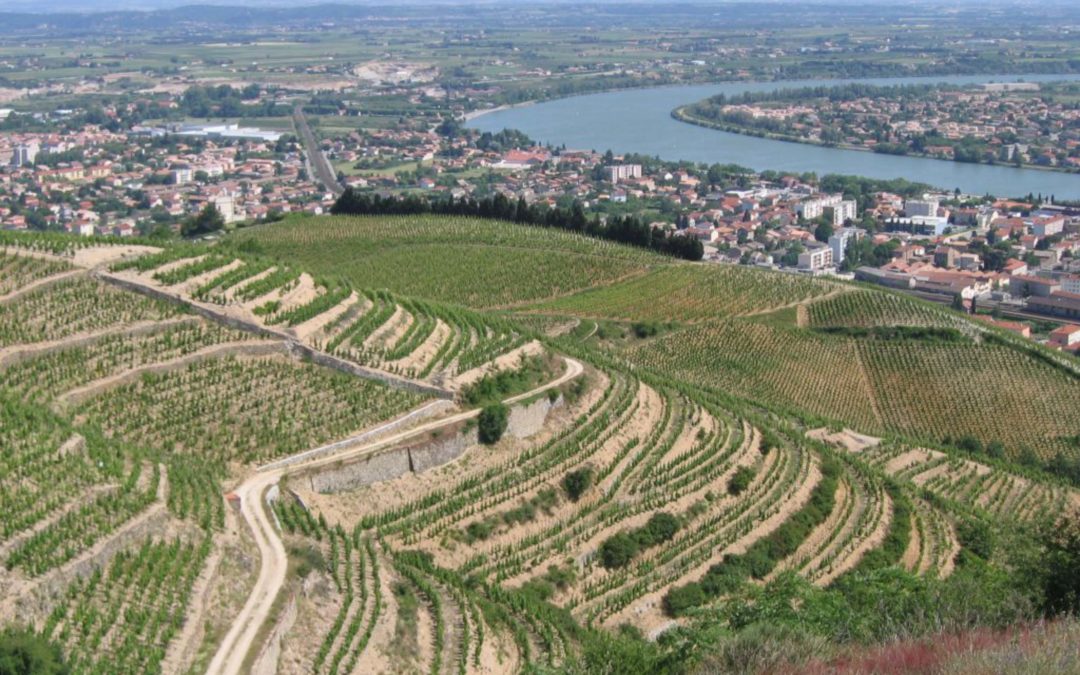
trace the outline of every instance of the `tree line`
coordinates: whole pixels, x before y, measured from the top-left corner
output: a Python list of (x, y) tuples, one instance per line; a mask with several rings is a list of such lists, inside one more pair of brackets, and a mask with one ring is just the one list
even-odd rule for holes
[(634, 215), (609, 217), (603, 221), (599, 215), (588, 216), (580, 202), (575, 200), (569, 208), (532, 206), (523, 197), (514, 202), (501, 193), (481, 199), (444, 197), (425, 198), (417, 195), (399, 196), (384, 196), (374, 193), (361, 193), (348, 187), (331, 208), (331, 213), (338, 215), (413, 215), (430, 214), (464, 216), (503, 220), (526, 225), (556, 228), (580, 233), (595, 238), (608, 240), (648, 249), (687, 260), (697, 261), (703, 257), (703, 244), (695, 238), (686, 236), (669, 236), (661, 228), (653, 227)]

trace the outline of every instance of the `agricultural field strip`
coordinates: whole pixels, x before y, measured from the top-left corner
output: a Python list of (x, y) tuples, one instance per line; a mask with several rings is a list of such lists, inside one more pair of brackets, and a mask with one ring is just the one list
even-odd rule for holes
[[(592, 621), (603, 621), (628, 606), (643, 595), (659, 592), (675, 583), (679, 583), (717, 563), (723, 552), (738, 552), (768, 534), (785, 520), (784, 509), (798, 509), (821, 477), (809, 452), (796, 449), (778, 448), (765, 457), (760, 470), (746, 491), (737, 497), (727, 497), (716, 501), (693, 528), (683, 528), (672, 540), (655, 552), (634, 563), (633, 586), (612, 596), (599, 595), (574, 610)], [(755, 435), (750, 446), (756, 446), (757, 439)]]
[[(332, 463), (355, 459), (436, 429), (471, 419), (479, 414), (479, 410), (472, 410), (421, 425), (379, 440), (366, 446), (346, 449), (340, 454), (318, 458), (298, 465), (261, 471), (257, 473), (238, 487), (235, 493), (241, 498), (241, 513), (253, 532), (262, 562), (258, 579), (241, 613), (233, 623), (210, 663), (207, 673), (239, 673), (259, 628), (266, 619), (284, 581), (287, 558), (282, 541), (266, 516), (263, 500), (264, 492), (289, 472), (312, 469)], [(563, 384), (580, 375), (584, 369), (580, 362), (564, 356), (567, 369), (561, 376), (529, 392), (507, 399), (507, 404), (526, 399)]]
[(146, 367), (204, 353), (207, 349), (241, 345), (255, 338), (249, 333), (222, 328), (215, 324), (192, 320), (177, 324), (158, 324), (150, 326), (150, 330), (136, 334), (126, 333), (109, 333), (90, 343), (39, 353), (0, 370), (0, 385), (28, 396), (41, 396), (62, 401), (68, 392), (125, 373), (140, 372)]
[[(391, 296), (383, 292), (364, 292), (365, 299), (378, 306), (340, 321), (333, 319), (335, 332), (329, 335), (324, 331), (315, 340), (300, 324), (315, 321), (320, 315), (338, 313), (338, 306), (352, 297), (347, 289), (328, 289), (317, 287), (315, 297), (304, 305), (282, 306), (262, 317), (250, 315), (249, 321), (283, 339), (299, 340), (316, 349), (408, 379), (445, 375), (451, 367), (463, 370), (510, 350), (522, 343), (525, 336), (516, 335), (509, 325), (495, 319), (485, 319), (451, 308), (443, 308), (424, 302)], [(222, 313), (202, 300), (216, 290), (246, 300), (257, 308), (278, 302), (283, 292), (301, 277), (298, 272), (213, 254), (191, 258), (175, 258), (162, 254), (158, 259), (168, 261), (158, 267), (152, 266), (153, 260), (136, 265), (125, 263), (115, 266), (113, 274), (150, 288), (160, 287), (174, 297), (213, 315)], [(426, 344), (441, 322), (452, 328), (451, 338), (428, 348), (423, 361), (414, 363), (408, 359)], [(282, 322), (297, 329), (295, 333), (271, 328)], [(261, 270), (262, 276), (246, 276), (247, 267)], [(405, 329), (393, 333), (398, 321), (405, 322)], [(189, 282), (195, 272), (200, 274), (179, 290), (177, 284)], [(211, 277), (214, 269), (227, 270)], [(464, 331), (470, 335), (469, 340), (459, 336)]]
[(585, 291), (573, 296), (532, 306), (529, 310), (544, 313), (568, 314), (593, 319), (603, 318), (639, 321), (681, 322), (694, 323), (706, 320), (774, 311), (782, 307), (805, 302), (845, 288), (829, 282), (811, 281), (785, 274), (739, 269), (729, 266), (708, 266), (685, 264), (675, 264), (660, 267), (643, 276), (627, 282)]
[[(86, 274), (85, 270), (77, 269), (70, 269), (48, 276), (34, 279), (23, 284), (19, 280), (15, 280), (19, 285), (5, 294), (0, 295), (0, 304), (11, 302), (24, 295), (61, 281)], [(4, 270), (0, 270), (1, 275)]]
[(53, 341), (76, 336), (123, 324), (129, 324), (141, 321), (158, 321), (176, 316), (179, 310), (176, 306), (123, 292), (85, 277), (64, 280), (21, 296), (14, 302), (0, 305), (0, 348)]
[(45, 623), (44, 633), (63, 644), (66, 652), (74, 655), (73, 671), (78, 672), (146, 672), (155, 668), (172, 638), (180, 629), (195, 579), (211, 549), (210, 539), (206, 536), (198, 543), (184, 543), (180, 538), (167, 542), (149, 541), (136, 551), (118, 553), (104, 569), (100, 568), (87, 577), (70, 585)]
[(418, 406), (425, 397), (405, 390), (385, 387), (380, 384), (283, 355), (256, 356), (228, 355), (194, 362), (178, 370), (146, 374), (134, 381), (117, 385), (78, 405), (78, 412), (101, 427), (107, 433), (143, 447), (170, 447), (175, 454), (198, 454), (206, 459), (260, 463), (355, 434), (387, 416), (397, 415)]
[(913, 482), (946, 498), (985, 510), (998, 517), (1008, 517), (1022, 522), (1063, 504), (1071, 491), (1063, 488), (1041, 485), (1022, 477), (970, 460), (949, 457), (943, 453), (900, 445), (883, 445), (864, 452), (862, 456), (873, 465), (898, 479)]

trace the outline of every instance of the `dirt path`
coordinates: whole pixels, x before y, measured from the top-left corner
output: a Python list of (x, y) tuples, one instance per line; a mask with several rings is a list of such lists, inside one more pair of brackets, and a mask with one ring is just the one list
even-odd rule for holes
[[(220, 645), (207, 670), (208, 675), (240, 673), (261, 627), (267, 619), (280, 590), (284, 584), (288, 561), (284, 545), (264, 507), (264, 497), (267, 490), (281, 480), (290, 471), (303, 470), (358, 457), (442, 427), (459, 423), (479, 415), (479, 408), (422, 424), (366, 445), (344, 449), (342, 452), (279, 468), (262, 469), (241, 484), (235, 491), (241, 501), (241, 514), (252, 531), (262, 561), (257, 581), (247, 601)], [(563, 357), (568, 369), (558, 378), (529, 392), (504, 400), (509, 404), (526, 399), (560, 385), (580, 375), (584, 369), (582, 363), (567, 357)], [(395, 425), (393, 420), (384, 426)]]

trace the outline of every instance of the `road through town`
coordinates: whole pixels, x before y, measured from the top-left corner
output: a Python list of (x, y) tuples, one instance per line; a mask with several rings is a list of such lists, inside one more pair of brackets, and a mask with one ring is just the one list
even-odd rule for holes
[(303, 144), (308, 159), (308, 163), (314, 173), (312, 177), (318, 180), (329, 191), (336, 195), (340, 195), (344, 190), (337, 180), (336, 174), (320, 148), (316, 140), (301, 106), (297, 105), (293, 111), (294, 124)]

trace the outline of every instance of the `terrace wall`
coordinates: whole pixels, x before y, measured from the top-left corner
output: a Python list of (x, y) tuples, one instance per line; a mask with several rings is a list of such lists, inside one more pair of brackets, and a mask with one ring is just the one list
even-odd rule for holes
[[(478, 443), (478, 435), (475, 427), (457, 429), (452, 435), (432, 437), (410, 444), (396, 447), (359, 460), (314, 471), (304, 477), (312, 491), (322, 493), (333, 493), (351, 490), (375, 483), (394, 479), (410, 473), (421, 473), (452, 462)], [(508, 421), (507, 434), (516, 438), (526, 438), (539, 432), (543, 427), (551, 410), (563, 404), (561, 396), (554, 401), (544, 397), (531, 403), (513, 406)]]

